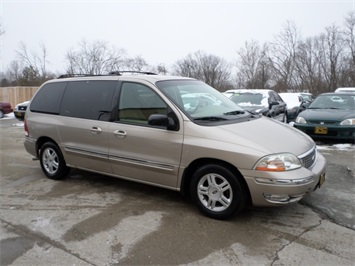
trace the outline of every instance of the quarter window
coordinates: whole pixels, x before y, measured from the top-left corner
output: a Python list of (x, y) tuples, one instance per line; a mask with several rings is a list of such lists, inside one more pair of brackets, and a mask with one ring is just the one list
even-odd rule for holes
[(67, 82), (57, 82), (53, 83), (48, 83), (43, 86), (35, 96), (32, 100), (30, 106), (30, 110), (33, 112), (38, 112), (50, 114), (59, 114), (60, 105), (63, 94), (64, 91), (67, 84)]
[(148, 119), (150, 115), (155, 114), (168, 114), (168, 109), (166, 103), (161, 99), (159, 95), (150, 88), (144, 85), (136, 83), (130, 83), (126, 82), (122, 84), (120, 99), (119, 101), (118, 118), (119, 122), (138, 124), (144, 125), (148, 125)]

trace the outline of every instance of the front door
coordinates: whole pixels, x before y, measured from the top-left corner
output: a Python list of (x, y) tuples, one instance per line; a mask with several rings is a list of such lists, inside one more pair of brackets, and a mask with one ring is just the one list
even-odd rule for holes
[(121, 177), (170, 188), (176, 188), (182, 149), (183, 135), (182, 123), (177, 121), (181, 126), (175, 130), (169, 130), (162, 127), (156, 127), (148, 125), (148, 119), (151, 114), (158, 114), (173, 115), (178, 120), (176, 115), (158, 94), (154, 89), (139, 83), (124, 82), (121, 86), (117, 117), (117, 121), (110, 123), (109, 130), (110, 134), (109, 139), (109, 157), (111, 162), (113, 173)]

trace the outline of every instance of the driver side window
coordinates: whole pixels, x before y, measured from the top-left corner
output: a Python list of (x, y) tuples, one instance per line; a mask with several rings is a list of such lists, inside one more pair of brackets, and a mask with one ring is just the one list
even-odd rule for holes
[(119, 121), (124, 123), (144, 125), (148, 125), (148, 119), (150, 115), (155, 114), (168, 114), (167, 107), (166, 103), (161, 99), (159, 95), (150, 88), (144, 85), (137, 83), (132, 83), (126, 82), (122, 84), (120, 97), (119, 102), (118, 117)]

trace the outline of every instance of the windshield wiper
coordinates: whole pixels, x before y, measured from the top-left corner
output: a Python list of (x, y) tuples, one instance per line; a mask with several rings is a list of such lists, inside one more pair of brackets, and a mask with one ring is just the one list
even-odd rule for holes
[(224, 113), (224, 115), (236, 115), (243, 114), (246, 112), (242, 110), (235, 110), (233, 111), (232, 111)]
[(202, 117), (196, 118), (193, 120), (208, 121), (218, 121), (229, 120), (227, 119), (222, 117), (214, 116), (205, 116), (207, 117)]

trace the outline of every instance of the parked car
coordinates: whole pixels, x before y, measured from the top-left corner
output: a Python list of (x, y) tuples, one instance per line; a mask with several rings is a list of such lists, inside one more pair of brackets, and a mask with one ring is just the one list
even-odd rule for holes
[(185, 110), (189, 112), (193, 112), (197, 109), (203, 106), (207, 106), (220, 105), (222, 102), (217, 99), (218, 98), (213, 97), (209, 94), (203, 93), (186, 93), (180, 96), (184, 105)]
[(256, 89), (246, 89), (244, 90), (230, 90), (225, 92), (233, 92), (233, 94), (230, 98), (233, 102), (237, 103), (240, 107), (249, 112), (253, 114), (260, 114), (277, 120), (283, 122), (287, 122), (287, 108), (286, 104), (279, 95), (279, 94), (272, 90)]
[(305, 101), (306, 103), (307, 101), (308, 105), (314, 100), (314, 98), (313, 94), (309, 93), (302, 92), (300, 93), (301, 95)]
[(354, 92), (355, 94), (355, 87), (342, 87), (344, 88), (339, 88), (334, 91), (336, 92)]
[(23, 120), (24, 120), (26, 110), (29, 103), (29, 101), (25, 101), (25, 102), (20, 103), (16, 105), (14, 110), (14, 114), (16, 118), (22, 121)]
[(304, 99), (300, 93), (279, 93), (280, 96), (284, 101), (287, 105), (287, 122), (290, 122), (295, 120), (299, 113), (300, 113), (305, 110), (310, 103), (304, 100)]
[[(250, 114), (215, 89), (200, 81), (189, 78), (163, 76), (148, 74), (126, 76), (116, 72), (106, 76), (64, 77), (46, 82), (38, 90), (30, 102), (25, 115), (25, 147), (28, 153), (39, 159), (42, 170), (47, 177), (53, 179), (60, 179), (68, 175), (70, 168), (76, 168), (170, 189), (191, 197), (193, 201), (205, 215), (218, 219), (225, 219), (237, 214), (247, 205), (264, 206), (283, 205), (297, 201), (321, 186), (325, 179), (326, 160), (318, 151), (313, 140), (298, 130), (262, 116)], [(212, 105), (197, 105), (191, 110), (182, 99), (185, 94), (201, 94), (210, 99), (215, 99), (218, 104)]]
[(354, 143), (355, 137), (355, 93), (335, 92), (333, 93), (324, 93), (318, 96), (310, 105), (307, 110), (298, 115), (294, 127), (304, 132), (316, 140), (350, 141)]
[(8, 114), (13, 112), (13, 110), (10, 103), (6, 102), (0, 102), (0, 118), (3, 118), (5, 114)]

